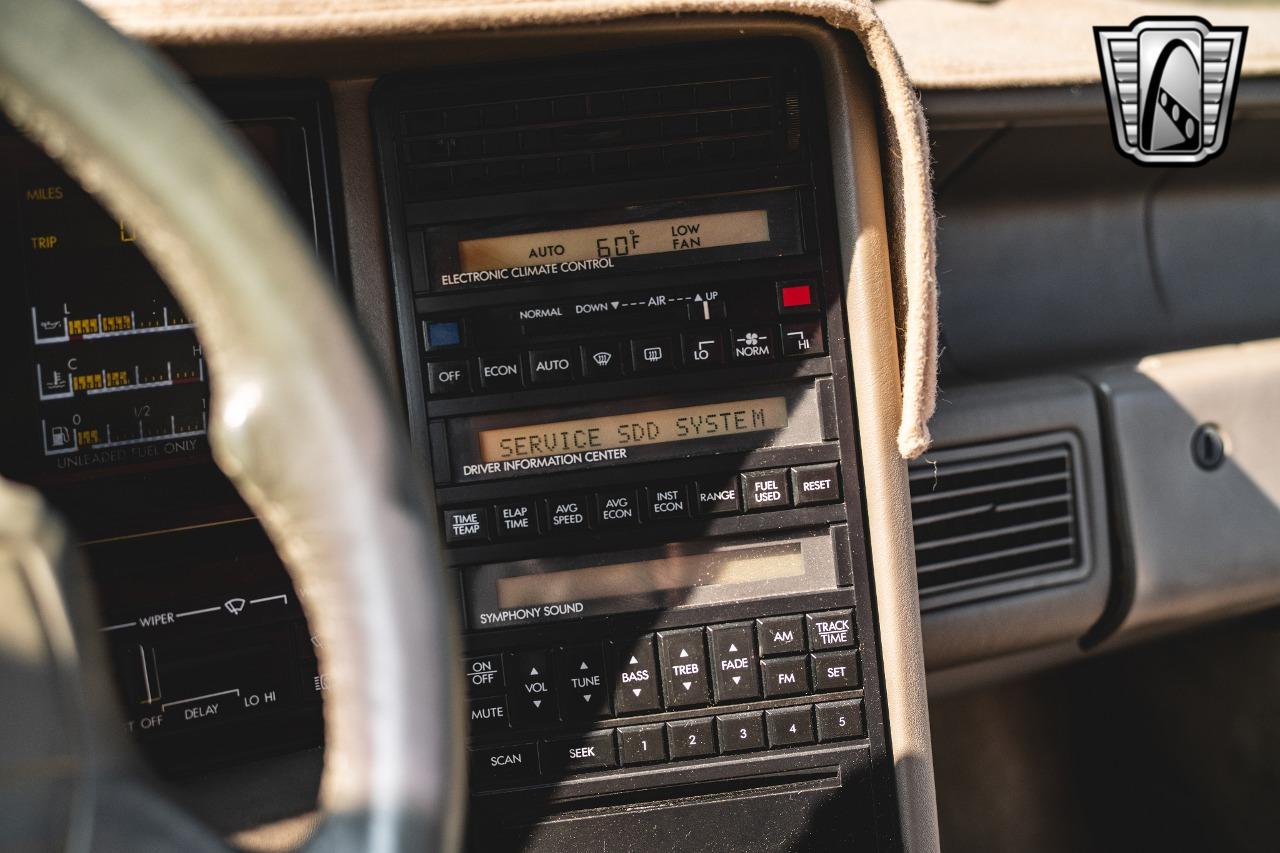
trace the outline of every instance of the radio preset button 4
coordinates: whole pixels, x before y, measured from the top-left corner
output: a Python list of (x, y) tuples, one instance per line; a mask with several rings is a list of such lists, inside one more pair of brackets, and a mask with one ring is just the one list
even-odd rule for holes
[(730, 345), (734, 361), (751, 362), (772, 360), (777, 357), (776, 328), (772, 326), (755, 326), (757, 327), (739, 328), (732, 330)]
[(442, 512), (446, 543), (451, 544), (459, 544), (488, 541), (489, 537), (489, 525), (487, 511), (483, 508), (448, 509)]
[(482, 355), (479, 360), (479, 368), (480, 384), (485, 391), (513, 389), (521, 387), (521, 378), (520, 359), (517, 354)]
[(427, 363), (428, 390), (432, 396), (440, 396), (466, 393), (471, 391), (469, 369), (469, 365), (464, 361), (439, 361)]
[(555, 348), (557, 349), (533, 350), (528, 355), (529, 376), (532, 384), (564, 384), (570, 382), (573, 377), (572, 363), (573, 355), (569, 348)]
[(536, 499), (531, 498), (494, 505), (493, 509), (497, 536), (504, 539), (526, 538), (538, 534), (538, 525)]
[(745, 509), (749, 512), (789, 507), (791, 504), (786, 469), (773, 469), (743, 473), (741, 477), (741, 484)]

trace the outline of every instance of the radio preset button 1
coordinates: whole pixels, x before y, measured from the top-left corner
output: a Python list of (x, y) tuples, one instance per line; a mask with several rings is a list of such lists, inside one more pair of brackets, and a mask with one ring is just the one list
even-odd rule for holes
[(806, 658), (801, 656), (781, 658), (767, 659), (762, 663), (762, 677), (765, 697), (770, 698), (795, 695), (809, 692), (808, 668)]
[(470, 385), (469, 366), (466, 361), (437, 361), (427, 363), (428, 389), (431, 395), (436, 396), (450, 395), (469, 392), (471, 389)]
[(688, 759), (715, 755), (715, 744), (712, 718), (697, 719), (683, 720), (667, 723), (667, 731), (670, 755), (673, 760)]
[(667, 754), (663, 723), (620, 728), (617, 733), (623, 766), (633, 766), (665, 761)]
[(741, 492), (737, 475), (723, 480), (699, 480), (695, 485), (697, 514), (705, 516), (735, 514), (741, 511)]
[(517, 354), (510, 354), (487, 355), (479, 357), (479, 368), (480, 384), (485, 391), (513, 389), (521, 387), (521, 378), (520, 359)]
[(610, 643), (615, 671), (614, 702), (616, 713), (625, 714), (656, 710), (661, 706), (658, 684), (658, 673), (654, 649), (654, 635), (646, 635), (631, 641), (617, 641)]
[(605, 680), (604, 650), (599, 643), (565, 647), (559, 650), (557, 667), (558, 693), (562, 717), (569, 721), (594, 719), (610, 715), (610, 700)]
[(710, 663), (712, 670), (716, 701), (722, 703), (758, 698), (760, 694), (758, 663), (752, 624), (743, 624), (714, 626), (707, 629), (710, 646)]
[(509, 654), (506, 658), (506, 669), (509, 674), (510, 686), (507, 692), (511, 724), (517, 728), (545, 727), (558, 721), (556, 702), (552, 689), (552, 676), (549, 655), (544, 649)]
[(635, 338), (631, 341), (632, 367), (637, 374), (646, 373), (666, 372), (674, 368), (676, 361), (671, 339), (665, 336)]
[(597, 527), (607, 528), (633, 526), (638, 523), (638, 510), (635, 489), (611, 489), (599, 491), (596, 495), (595, 523)]
[(838, 463), (833, 462), (810, 466), (796, 467), (791, 470), (792, 489), (797, 507), (839, 501), (841, 494), (841, 489)]
[(470, 695), (474, 697), (501, 694), (504, 688), (502, 658), (500, 653), (467, 658), (464, 665)]
[(730, 346), (734, 361), (745, 362), (765, 361), (777, 358), (776, 328), (772, 326), (758, 326), (745, 328), (736, 328), (731, 333)]
[(532, 350), (528, 356), (530, 380), (532, 384), (564, 384), (570, 382), (573, 377), (572, 363), (574, 353), (568, 348)]
[(497, 536), (503, 539), (514, 539), (531, 537), (538, 533), (536, 499), (530, 498), (495, 505), (493, 509)]
[(798, 615), (791, 615), (756, 619), (756, 628), (761, 656), (802, 653), (806, 649), (803, 619)]
[(553, 534), (569, 533), (588, 529), (587, 514), (589, 510), (589, 499), (586, 495), (548, 498), (545, 502), (548, 531)]
[(690, 332), (683, 336), (685, 365), (696, 368), (722, 365), (725, 360), (725, 337), (723, 332), (716, 330)]
[(852, 610), (842, 610), (808, 614), (806, 618), (806, 622), (809, 646), (812, 651), (853, 647), (856, 641)]
[(688, 497), (688, 486), (683, 483), (666, 483), (646, 487), (646, 507), (647, 517), (652, 520), (663, 520), (688, 517), (690, 513)]
[(488, 541), (489, 535), (488, 513), (484, 508), (445, 509), (442, 514), (446, 543), (457, 544)]
[(824, 334), (821, 321), (817, 320), (787, 322), (782, 325), (782, 337), (784, 354), (792, 357), (805, 357), (825, 354), (826, 350)]
[(663, 691), (668, 708), (680, 708), (705, 704), (709, 701), (709, 690), (707, 676), (707, 660), (703, 638), (703, 628), (688, 629), (659, 632), (657, 636), (662, 670)]
[(741, 484), (745, 509), (749, 512), (789, 507), (791, 503), (788, 486), (787, 473), (783, 468), (742, 473)]
[(622, 374), (622, 358), (620, 354), (620, 346), (616, 343), (602, 343), (598, 344), (587, 345), (580, 347), (581, 367), (583, 376), (592, 379), (599, 379), (616, 378)]

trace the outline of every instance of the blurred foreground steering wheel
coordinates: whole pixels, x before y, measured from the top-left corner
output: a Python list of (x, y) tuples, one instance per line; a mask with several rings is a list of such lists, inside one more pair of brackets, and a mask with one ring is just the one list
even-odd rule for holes
[[(457, 632), (429, 495), (416, 478), (401, 421), (316, 260), (267, 178), (195, 92), (151, 51), (126, 39), (74, 0), (0, 0), (0, 108), (117, 216), (134, 224), (144, 250), (199, 328), (213, 387), (209, 435), (215, 458), (262, 521), (292, 577), (320, 650), (331, 688), (325, 693), (326, 755), (320, 795), (323, 819), (307, 850), (452, 851), (458, 847), (463, 803), (461, 676), (456, 669)], [(224, 850), (222, 841), (186, 816), (147, 783), (120, 724), (86, 590), (66, 533), (33, 491), (0, 481), (0, 769), (0, 850)]]

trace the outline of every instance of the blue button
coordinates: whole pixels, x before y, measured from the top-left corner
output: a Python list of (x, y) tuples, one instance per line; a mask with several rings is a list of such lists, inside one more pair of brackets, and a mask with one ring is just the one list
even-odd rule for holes
[(426, 343), (428, 351), (460, 346), (462, 342), (462, 335), (461, 324), (457, 321), (425, 322)]

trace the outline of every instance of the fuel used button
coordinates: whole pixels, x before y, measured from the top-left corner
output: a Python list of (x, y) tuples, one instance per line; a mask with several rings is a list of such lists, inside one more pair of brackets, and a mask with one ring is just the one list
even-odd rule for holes
[(791, 503), (786, 471), (781, 469), (748, 472), (741, 475), (741, 484), (745, 508), (749, 512), (790, 507)]

